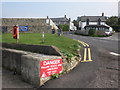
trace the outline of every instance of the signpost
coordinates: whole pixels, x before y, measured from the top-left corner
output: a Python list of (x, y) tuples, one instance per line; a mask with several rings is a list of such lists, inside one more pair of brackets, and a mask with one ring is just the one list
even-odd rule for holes
[(42, 36), (42, 41), (44, 44), (44, 36), (45, 36), (43, 31)]
[(43, 78), (48, 77), (54, 74), (57, 74), (62, 73), (62, 59), (53, 59), (55, 60), (50, 60), (40, 61), (40, 78)]

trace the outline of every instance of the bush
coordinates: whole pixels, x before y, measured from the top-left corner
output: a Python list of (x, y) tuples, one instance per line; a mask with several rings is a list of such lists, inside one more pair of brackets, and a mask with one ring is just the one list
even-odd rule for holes
[(115, 25), (117, 26), (111, 26), (113, 29), (113, 31), (118, 32), (120, 32), (120, 24), (119, 26)]
[(88, 33), (89, 36), (95, 36), (96, 34), (96, 30), (94, 29), (90, 29)]
[(59, 25), (62, 30), (65, 31), (69, 31), (69, 25), (65, 24), (61, 25), (63, 24), (61, 24)]

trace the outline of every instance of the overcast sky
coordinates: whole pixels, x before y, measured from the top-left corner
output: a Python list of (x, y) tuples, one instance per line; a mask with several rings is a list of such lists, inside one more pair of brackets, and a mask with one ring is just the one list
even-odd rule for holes
[(107, 1), (108, 0), (104, 0), (105, 2), (95, 2), (93, 1), (89, 2), (85, 0), (86, 2), (56, 2), (36, 2), (36, 0), (33, 1), (35, 2), (31, 2), (34, 0), (31, 1), (31, 0), (24, 2), (14, 2), (14, 0), (11, 0), (11, 2), (6, 2), (8, 1), (3, 0), (2, 5), (2, 17), (5, 18), (15, 18), (20, 17), (25, 18), (30, 17), (34, 18), (39, 17), (48, 17), (46, 16), (53, 17), (64, 17), (64, 15), (67, 15), (68, 18), (72, 18), (72, 20), (77, 18), (79, 16), (84, 16), (82, 15), (91, 16), (97, 16), (101, 15), (102, 12), (104, 12), (106, 16), (117, 16), (118, 14), (118, 1), (116, 0), (110, 0), (110, 2), (107, 2)]

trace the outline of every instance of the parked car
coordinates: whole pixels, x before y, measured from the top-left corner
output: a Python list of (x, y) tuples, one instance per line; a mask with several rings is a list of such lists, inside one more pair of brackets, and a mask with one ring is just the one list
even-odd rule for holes
[(106, 36), (109, 36), (113, 34), (113, 32), (111, 31), (105, 31)]

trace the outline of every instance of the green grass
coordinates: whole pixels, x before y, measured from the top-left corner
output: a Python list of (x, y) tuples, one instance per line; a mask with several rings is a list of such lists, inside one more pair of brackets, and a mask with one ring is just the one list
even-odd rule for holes
[[(45, 34), (45, 41), (46, 42), (42, 43), (42, 34), (38, 33), (20, 33), (19, 45), (20, 44), (30, 44), (45, 45), (51, 45), (55, 46), (60, 49), (60, 51), (64, 53), (64, 54), (71, 55), (71, 54), (74, 55), (76, 54), (76, 51), (78, 47), (76, 47), (80, 44), (78, 42), (74, 40), (64, 36), (60, 36), (60, 37), (56, 34), (52, 35), (54, 34)], [(16, 43), (16, 42), (15, 38), (14, 40), (12, 34), (10, 33), (4, 33), (6, 34), (2, 34), (2, 42), (11, 43)]]
[(2, 42), (2, 33), (0, 31), (0, 42)]

